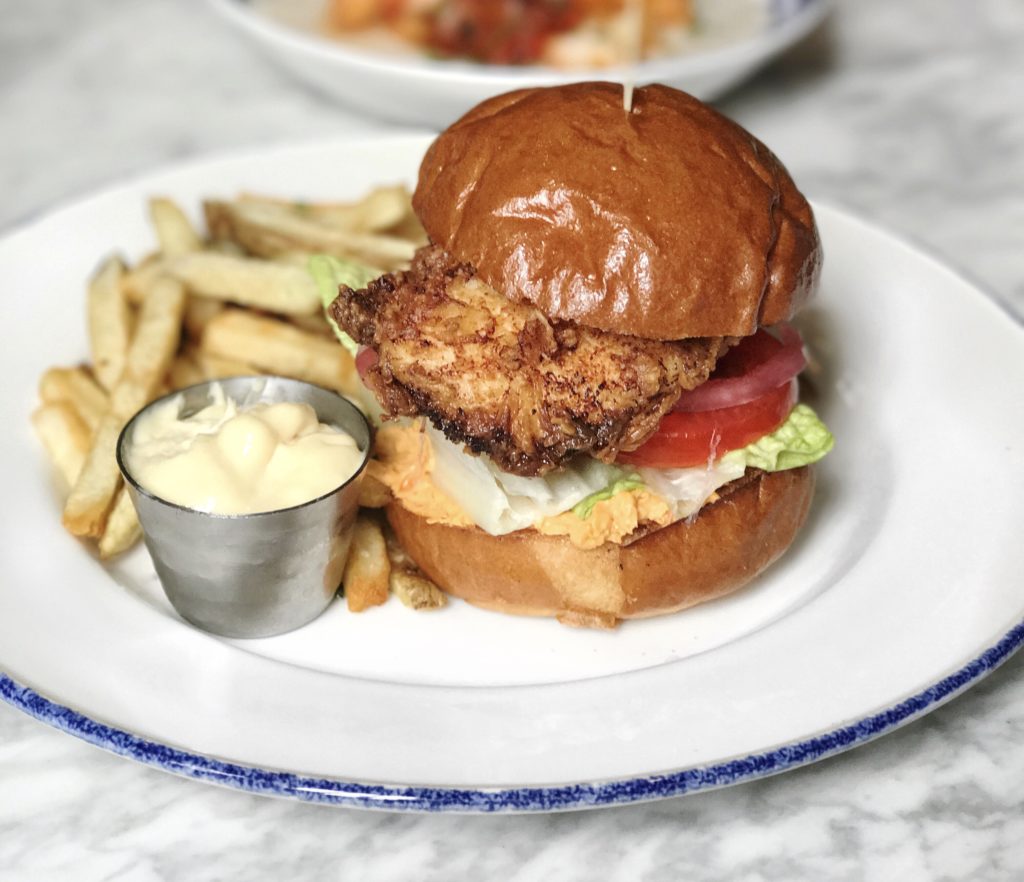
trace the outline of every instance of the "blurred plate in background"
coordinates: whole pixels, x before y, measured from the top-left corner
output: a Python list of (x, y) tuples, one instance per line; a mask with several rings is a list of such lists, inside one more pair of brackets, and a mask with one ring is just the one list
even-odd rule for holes
[(325, 0), (209, 0), (227, 21), (266, 50), (270, 57), (306, 83), (356, 109), (396, 122), (443, 128), (475, 104), (492, 95), (519, 88), (568, 82), (582, 79), (633, 80), (638, 83), (662, 82), (687, 91), (704, 100), (711, 100), (732, 87), (807, 34), (825, 16), (829, 0), (696, 0), (699, 25), (693, 37), (675, 54), (647, 60), (634, 67), (560, 69), (539, 65), (509, 66), (433, 58), (395, 40), (340, 39), (323, 28)]

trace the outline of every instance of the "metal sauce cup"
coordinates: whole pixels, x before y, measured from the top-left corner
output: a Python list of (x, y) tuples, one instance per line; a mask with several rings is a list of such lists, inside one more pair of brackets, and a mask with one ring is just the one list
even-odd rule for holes
[[(117, 441), (117, 460), (139, 517), (147, 547), (168, 599), (182, 617), (206, 631), (229, 637), (255, 638), (282, 634), (310, 622), (324, 611), (336, 594), (349, 551), (358, 506), (359, 486), (371, 449), (371, 429), (364, 415), (350, 402), (334, 392), (304, 382), (278, 377), (261, 376), (233, 378), (199, 384), (173, 393), (149, 404), (128, 422)], [(139, 417), (154, 406), (180, 394), (183, 398), (181, 417), (187, 417), (211, 403), (210, 387), (216, 385), (242, 409), (261, 403), (296, 402), (310, 404), (321, 422), (349, 432), (365, 455), (354, 476), (325, 495), (293, 507), (256, 514), (218, 515), (187, 508), (155, 496), (134, 480), (127, 455)]]

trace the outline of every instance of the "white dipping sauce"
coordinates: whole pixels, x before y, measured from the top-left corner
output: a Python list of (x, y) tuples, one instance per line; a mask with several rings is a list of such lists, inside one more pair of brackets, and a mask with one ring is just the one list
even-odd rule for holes
[(138, 418), (125, 456), (129, 470), (139, 485), (154, 495), (184, 507), (215, 514), (247, 514), (271, 511), (299, 505), (331, 492), (357, 471), (364, 457), (354, 439), (344, 430), (320, 423), (313, 408), (309, 404), (286, 402), (257, 405), (241, 410), (214, 385), (211, 404), (187, 418), (180, 418), (183, 400), (180, 395), (154, 407)]

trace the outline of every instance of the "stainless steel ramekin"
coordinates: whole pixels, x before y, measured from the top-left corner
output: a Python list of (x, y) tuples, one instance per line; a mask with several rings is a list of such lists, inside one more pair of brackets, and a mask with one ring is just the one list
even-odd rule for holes
[(205, 630), (223, 636), (248, 638), (272, 636), (293, 630), (315, 619), (330, 603), (340, 585), (358, 506), (359, 486), (371, 448), (371, 427), (357, 407), (334, 392), (304, 382), (280, 377), (257, 376), (216, 380), (227, 398), (246, 408), (259, 403), (300, 402), (312, 406), (321, 422), (341, 428), (352, 435), (364, 456), (356, 474), (326, 495), (293, 507), (257, 514), (217, 515), (186, 508), (153, 495), (132, 476), (127, 455), (139, 417), (155, 405), (177, 394), (183, 397), (182, 416), (190, 415), (211, 403), (211, 382), (191, 386), (151, 403), (128, 422), (117, 442), (117, 461), (132, 496), (154, 566), (170, 602), (183, 618)]

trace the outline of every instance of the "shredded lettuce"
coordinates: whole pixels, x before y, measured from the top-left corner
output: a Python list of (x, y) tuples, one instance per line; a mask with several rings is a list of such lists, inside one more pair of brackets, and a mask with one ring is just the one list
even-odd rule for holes
[(381, 271), (357, 262), (328, 255), (319, 254), (309, 257), (308, 269), (317, 287), (327, 321), (340, 342), (354, 357), (358, 349), (356, 342), (345, 332), (340, 329), (328, 312), (328, 308), (337, 296), (339, 285), (343, 284), (354, 289), (364, 288), (371, 281), (381, 275)]
[(470, 455), (444, 437), (442, 433), (428, 426), (426, 430), (434, 453), (433, 480), (480, 528), (493, 535), (501, 535), (533, 526), (542, 519), (572, 510), (581, 518), (588, 517), (597, 503), (618, 493), (647, 488), (664, 498), (672, 507), (676, 518), (686, 517), (699, 509), (714, 490), (743, 475), (744, 463), (720, 461), (711, 466), (682, 469), (625, 469), (583, 456), (566, 467), (542, 477), (527, 478), (504, 473), (488, 457)]
[(522, 477), (503, 472), (488, 457), (469, 455), (429, 425), (426, 430), (434, 453), (433, 481), (482, 529), (494, 535), (501, 535), (532, 526), (541, 519), (568, 511), (591, 495), (599, 492), (630, 475), (625, 469), (583, 456), (567, 467), (540, 477)]
[(764, 436), (741, 450), (732, 451), (724, 456), (723, 460), (742, 462), (744, 466), (758, 468), (771, 472), (796, 468), (816, 462), (833, 448), (835, 439), (811, 407), (804, 404), (796, 404), (785, 423), (769, 435)]
[(731, 461), (724, 457), (711, 465), (672, 469), (642, 468), (638, 470), (641, 478), (649, 489), (666, 500), (672, 507), (676, 518), (685, 518), (698, 511), (714, 491), (725, 484), (742, 476), (746, 467), (742, 461)]
[(533, 526), (541, 519), (571, 510), (582, 519), (588, 518), (597, 504), (620, 493), (646, 488), (669, 503), (677, 519), (696, 513), (716, 489), (742, 476), (747, 466), (773, 471), (795, 468), (818, 460), (833, 447), (834, 439), (811, 408), (798, 404), (781, 427), (745, 448), (728, 453), (710, 466), (672, 469), (641, 468), (628, 470), (584, 456), (565, 468), (536, 479), (503, 473), (487, 456), (471, 456), (430, 426), (426, 430), (435, 453), (434, 481), (479, 527), (496, 536)]

